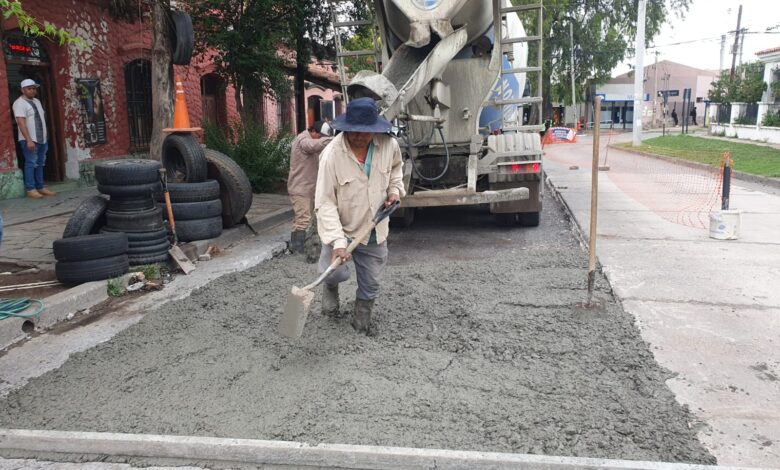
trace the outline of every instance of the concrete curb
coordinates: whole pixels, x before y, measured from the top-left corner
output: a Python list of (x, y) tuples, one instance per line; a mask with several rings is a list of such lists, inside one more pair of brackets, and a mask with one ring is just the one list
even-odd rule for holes
[[(107, 281), (98, 281), (83, 284), (43, 299), (45, 309), (38, 318), (25, 319), (17, 318), (10, 318), (0, 321), (0, 352), (25, 338), (33, 326), (36, 331), (46, 330), (65, 319), (69, 314), (84, 310), (108, 299), (107, 288)], [(257, 232), (270, 228), (291, 218), (293, 213), (292, 208), (282, 208), (251, 220), (245, 225), (224, 231), (220, 237), (210, 240), (205, 240), (183, 244), (182, 248), (188, 256), (204, 254), (210, 245), (215, 245), (226, 248), (252, 236)], [(284, 251), (285, 246), (274, 251)]]
[[(634, 149), (621, 147), (615, 144), (610, 144), (609, 148), (664, 161), (687, 167), (708, 171), (719, 170), (718, 168), (702, 163), (679, 159), (672, 157), (665, 156)], [(780, 189), (780, 178), (773, 178), (754, 175), (738, 171), (732, 171), (733, 178), (740, 180), (769, 186)]]
[(107, 299), (107, 281), (97, 281), (83, 284), (43, 299), (45, 309), (38, 318), (23, 319), (19, 318), (11, 318), (0, 321), (0, 350), (3, 350), (21, 340), (27, 336), (28, 326), (31, 322), (35, 330), (44, 330), (50, 328), (64, 319), (70, 314), (89, 308)]
[(315, 446), (297, 442), (186, 436), (23, 430), (7, 430), (0, 430), (0, 452), (26, 455), (34, 458), (39, 453), (56, 454), (60, 457), (93, 455), (102, 461), (105, 456), (174, 460), (184, 463), (203, 465), (208, 463), (250, 465), (276, 468), (405, 469), (498, 469), (521, 468), (527, 470), (626, 469), (649, 470), (707, 470), (711, 469), (730, 470), (739, 467), (722, 467), (673, 463), (603, 459), (467, 451), (331, 444), (319, 444)]

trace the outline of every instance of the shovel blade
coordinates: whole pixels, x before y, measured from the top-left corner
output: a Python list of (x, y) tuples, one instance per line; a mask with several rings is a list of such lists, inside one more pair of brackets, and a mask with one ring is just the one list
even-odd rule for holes
[(284, 311), (280, 321), (278, 330), (281, 336), (295, 339), (300, 338), (315, 294), (310, 290), (303, 289), (293, 286), (288, 296)]
[(179, 247), (173, 244), (169, 250), (169, 254), (176, 264), (184, 273), (186, 275), (195, 270), (195, 267), (189, 259)]

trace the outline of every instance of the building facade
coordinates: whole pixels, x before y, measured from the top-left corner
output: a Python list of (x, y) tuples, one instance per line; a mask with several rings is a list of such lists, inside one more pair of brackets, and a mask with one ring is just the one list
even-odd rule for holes
[[(643, 92), (644, 110), (643, 123), (644, 127), (659, 126), (664, 116), (664, 96), (666, 96), (667, 125), (671, 122), (670, 115), (674, 110), (681, 122), (684, 114), (689, 114), (690, 110), (683, 110), (683, 95), (686, 88), (691, 88), (691, 103), (696, 109), (698, 125), (703, 124), (708, 101), (708, 94), (712, 84), (718, 77), (718, 71), (704, 70), (665, 60), (645, 67)], [(588, 108), (588, 121), (592, 121), (592, 96), (602, 95), (601, 119), (603, 127), (629, 129), (633, 128), (634, 112), (634, 73), (630, 72), (615, 77), (607, 83), (592, 90)]]
[[(74, 179), (90, 184), (92, 167), (96, 160), (120, 158), (130, 155), (147, 153), (152, 130), (151, 29), (148, 19), (133, 23), (112, 21), (102, 0), (26, 0), (23, 7), (40, 21), (48, 21), (64, 28), (81, 39), (82, 45), (61, 45), (45, 38), (30, 38), (21, 34), (14, 20), (4, 21), (2, 31), (3, 54), (0, 58), (0, 109), (7, 110), (6, 118), (0, 118), (0, 198), (20, 197), (24, 194), (21, 171), (22, 164), (11, 106), (20, 95), (19, 83), (28, 77), (41, 84), (39, 95), (45, 110), (47, 126), (50, 132), (45, 178), (50, 184)], [(173, 72), (183, 79), (191, 121), (195, 127), (207, 121), (224, 128), (238, 119), (233, 87), (215, 74), (213, 63), (200, 57), (187, 66), (175, 66)], [(306, 107), (309, 120), (332, 117), (341, 110), (338, 75), (329, 64), (312, 63), (306, 87)], [(295, 106), (293, 102), (279, 103), (267, 97), (262, 104), (263, 120), (268, 131), (275, 132), (285, 129), (295, 133)]]

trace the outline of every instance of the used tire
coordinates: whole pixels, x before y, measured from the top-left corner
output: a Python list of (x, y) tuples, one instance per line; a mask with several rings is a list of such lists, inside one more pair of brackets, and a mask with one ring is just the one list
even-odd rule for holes
[(166, 254), (170, 248), (170, 244), (167, 239), (152, 245), (142, 246), (136, 246), (128, 249), (127, 254), (132, 257), (138, 257), (141, 255), (157, 255)]
[(155, 207), (155, 200), (150, 196), (146, 197), (140, 198), (111, 198), (108, 203), (108, 210), (116, 212), (127, 212), (140, 211), (152, 209)]
[(167, 262), (169, 256), (167, 251), (163, 254), (150, 255), (130, 256), (128, 257), (129, 265), (134, 266), (138, 266), (152, 264), (162, 263)]
[(198, 183), (206, 180), (207, 170), (206, 160), (204, 154), (203, 149), (195, 138), (190, 134), (178, 134), (174, 133), (169, 135), (164, 139), (162, 149), (162, 163), (167, 171), (167, 178), (169, 182), (184, 183)]
[(142, 248), (150, 246), (159, 245), (165, 243), (170, 245), (167, 233), (167, 230), (163, 237), (150, 240), (146, 240), (129, 242), (129, 250), (133, 250), (138, 248)]
[(128, 242), (126, 234), (122, 233), (111, 233), (107, 234), (102, 234), (88, 235), (61, 239), (53, 241), (53, 253), (57, 261), (82, 261), (117, 256), (127, 253), (128, 249)]
[(179, 241), (189, 242), (193, 241), (210, 239), (218, 237), (222, 231), (222, 221), (221, 217), (211, 217), (213, 218), (190, 220), (183, 220), (180, 222), (176, 222), (176, 231)]
[(162, 213), (160, 209), (156, 207), (150, 210), (133, 212), (115, 212), (110, 210), (106, 212), (106, 223), (109, 228), (119, 231), (126, 232), (146, 232), (155, 231), (163, 228)]
[(141, 198), (148, 197), (161, 190), (161, 183), (158, 181), (154, 182), (135, 185), (110, 185), (98, 184), (97, 188), (100, 193), (109, 195), (114, 198)]
[(127, 235), (129, 246), (131, 247), (140, 242), (157, 241), (167, 238), (167, 230), (164, 228), (147, 232), (125, 232), (107, 227), (100, 229), (100, 233), (124, 233)]
[(170, 33), (171, 49), (171, 60), (174, 65), (189, 65), (191, 60), (194, 44), (194, 34), (192, 20), (190, 15), (184, 12), (178, 11), (171, 11), (171, 29)]
[(241, 222), (244, 217), (251, 207), (253, 198), (251, 183), (243, 170), (236, 162), (226, 155), (213, 149), (204, 148), (204, 155), (207, 162), (207, 177), (216, 180), (220, 187), (220, 198), (222, 202), (222, 213), (223, 227), (230, 228)]
[[(218, 182), (214, 180), (209, 180), (199, 183), (169, 183), (168, 187), (171, 203), (198, 202), (219, 199), (220, 195), (220, 187)], [(156, 197), (158, 202), (164, 202), (163, 194), (157, 193)]]
[(65, 227), (62, 237), (68, 238), (93, 234), (98, 233), (101, 228), (105, 225), (105, 214), (108, 202), (105, 198), (98, 196), (92, 196), (81, 202), (72, 215)]
[[(186, 203), (172, 203), (171, 208), (173, 213), (174, 219), (177, 223), (181, 220), (189, 220), (209, 218), (221, 216), (223, 208), (220, 199), (215, 200)], [(168, 220), (167, 211), (165, 205), (159, 206), (163, 213), (163, 217)]]
[(106, 185), (115, 185), (120, 186), (152, 183), (159, 180), (159, 170), (161, 166), (160, 162), (154, 160), (136, 159), (125, 159), (100, 162), (95, 164), (95, 177), (98, 183)]
[(58, 280), (64, 284), (77, 284), (108, 279), (117, 277), (128, 272), (129, 268), (129, 260), (126, 254), (116, 256), (82, 261), (60, 261), (55, 264), (55, 273)]

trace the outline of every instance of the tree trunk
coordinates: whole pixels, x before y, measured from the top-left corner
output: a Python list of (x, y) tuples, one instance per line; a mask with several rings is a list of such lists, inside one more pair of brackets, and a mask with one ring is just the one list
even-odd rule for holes
[(152, 159), (161, 160), (162, 143), (165, 137), (162, 131), (163, 128), (172, 126), (173, 116), (171, 65), (168, 15), (170, 8), (167, 0), (158, 0), (154, 2), (152, 15), (153, 35), (151, 71), (152, 75), (152, 103), (153, 123), (150, 147), (150, 155)]

